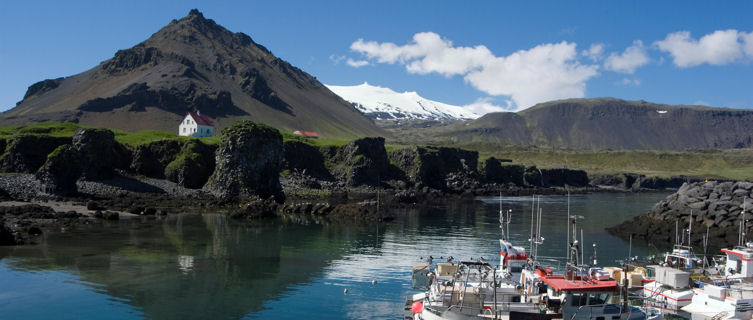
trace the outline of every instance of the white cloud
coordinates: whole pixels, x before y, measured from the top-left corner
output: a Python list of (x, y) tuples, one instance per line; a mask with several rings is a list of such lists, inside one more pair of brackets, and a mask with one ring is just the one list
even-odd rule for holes
[(643, 45), (642, 41), (636, 40), (633, 45), (625, 49), (623, 53), (619, 54), (612, 52), (607, 58), (604, 63), (604, 67), (608, 70), (622, 73), (633, 74), (637, 68), (646, 65), (650, 60)]
[(597, 44), (591, 44), (591, 45), (588, 50), (583, 50), (580, 54), (590, 59), (595, 62), (601, 60), (602, 58), (603, 53), (604, 49), (604, 44), (600, 43), (595, 43)]
[(416, 33), (411, 43), (402, 46), (392, 43), (380, 43), (359, 39), (351, 45), (351, 50), (359, 52), (369, 59), (384, 63), (405, 65), (407, 72), (420, 74), (437, 73), (445, 76), (462, 75), (467, 83), (479, 90), (494, 96), (502, 95), (509, 96), (519, 109), (531, 106), (537, 103), (557, 99), (583, 97), (585, 93), (585, 81), (598, 74), (598, 65), (582, 65), (577, 60), (577, 52), (575, 43), (564, 42), (553, 44), (542, 44), (528, 50), (522, 50), (505, 57), (494, 56), (489, 49), (482, 45), (471, 47), (460, 47), (432, 32)]
[(341, 62), (347, 58), (344, 56), (338, 56), (333, 54), (329, 56), (329, 60), (333, 62), (334, 65), (336, 65), (340, 63)]
[(353, 60), (352, 58), (348, 58), (346, 62), (346, 64), (352, 67), (357, 68), (368, 65), (369, 63), (368, 61), (364, 60)]
[(412, 73), (425, 74), (433, 72), (448, 76), (463, 74), (472, 69), (479, 68), (486, 61), (494, 57), (485, 46), (467, 47), (454, 47), (452, 42), (441, 38), (438, 34), (431, 32), (424, 32), (413, 35), (413, 43), (401, 46), (391, 43), (381, 43), (359, 39), (351, 45), (351, 50), (360, 52), (370, 59), (375, 59), (380, 63), (398, 63), (405, 64), (408, 71)]
[(512, 101), (508, 100), (505, 100), (505, 106), (500, 106), (493, 103), (494, 98), (490, 97), (483, 97), (479, 98), (471, 104), (465, 105), (462, 107), (478, 115), (482, 115), (493, 112), (503, 112), (514, 111), (515, 107)]
[(640, 86), (641, 82), (639, 79), (635, 78), (623, 78), (623, 79), (614, 83), (616, 85), (631, 86), (629, 85), (636, 86)]
[(691, 38), (689, 31), (681, 31), (668, 34), (664, 40), (654, 42), (654, 45), (661, 50), (669, 53), (673, 58), (675, 65), (683, 68), (697, 66), (705, 63), (712, 65), (723, 65), (739, 61), (745, 58), (753, 58), (753, 47), (751, 33), (739, 32), (733, 29), (727, 30), (718, 30), (710, 34), (705, 35), (698, 40)]

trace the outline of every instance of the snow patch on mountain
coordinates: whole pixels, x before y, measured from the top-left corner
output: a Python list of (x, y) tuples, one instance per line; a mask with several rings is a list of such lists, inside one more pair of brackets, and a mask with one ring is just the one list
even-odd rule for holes
[(357, 109), (373, 119), (418, 119), (429, 120), (452, 119), (476, 119), (482, 115), (473, 112), (464, 107), (447, 104), (423, 98), (415, 92), (407, 92), (399, 93), (387, 88), (369, 85), (368, 83), (353, 86), (343, 86), (325, 85), (333, 92), (352, 104)]

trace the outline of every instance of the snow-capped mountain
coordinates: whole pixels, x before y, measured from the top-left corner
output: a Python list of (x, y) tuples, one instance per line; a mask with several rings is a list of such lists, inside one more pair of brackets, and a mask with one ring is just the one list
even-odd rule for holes
[(365, 84), (350, 86), (342, 86), (326, 85), (330, 90), (355, 106), (355, 108), (374, 119), (421, 119), (428, 120), (451, 119), (477, 119), (479, 115), (463, 107), (443, 103), (423, 98), (415, 92), (407, 92), (399, 93), (387, 88)]

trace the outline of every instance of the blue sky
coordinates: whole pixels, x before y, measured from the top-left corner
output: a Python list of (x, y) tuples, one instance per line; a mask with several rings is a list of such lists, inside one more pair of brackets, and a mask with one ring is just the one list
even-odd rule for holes
[(28, 86), (40, 80), (72, 75), (84, 71), (113, 56), (117, 50), (130, 47), (146, 39), (172, 19), (179, 19), (195, 8), (231, 31), (245, 33), (277, 55), (316, 77), (327, 85), (353, 85), (365, 82), (399, 91), (415, 91), (427, 98), (457, 105), (495, 106), (516, 110), (547, 100), (572, 97), (611, 97), (671, 104), (703, 104), (722, 107), (753, 108), (753, 1), (717, 2), (673, 1), (481, 2), (393, 1), (4, 1), (0, 5), (0, 110), (7, 110), (22, 98)]

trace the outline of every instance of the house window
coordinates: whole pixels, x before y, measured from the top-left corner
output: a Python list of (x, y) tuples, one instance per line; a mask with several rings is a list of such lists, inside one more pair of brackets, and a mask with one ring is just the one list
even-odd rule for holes
[(186, 133), (186, 129), (184, 126), (183, 131), (183, 133)]

